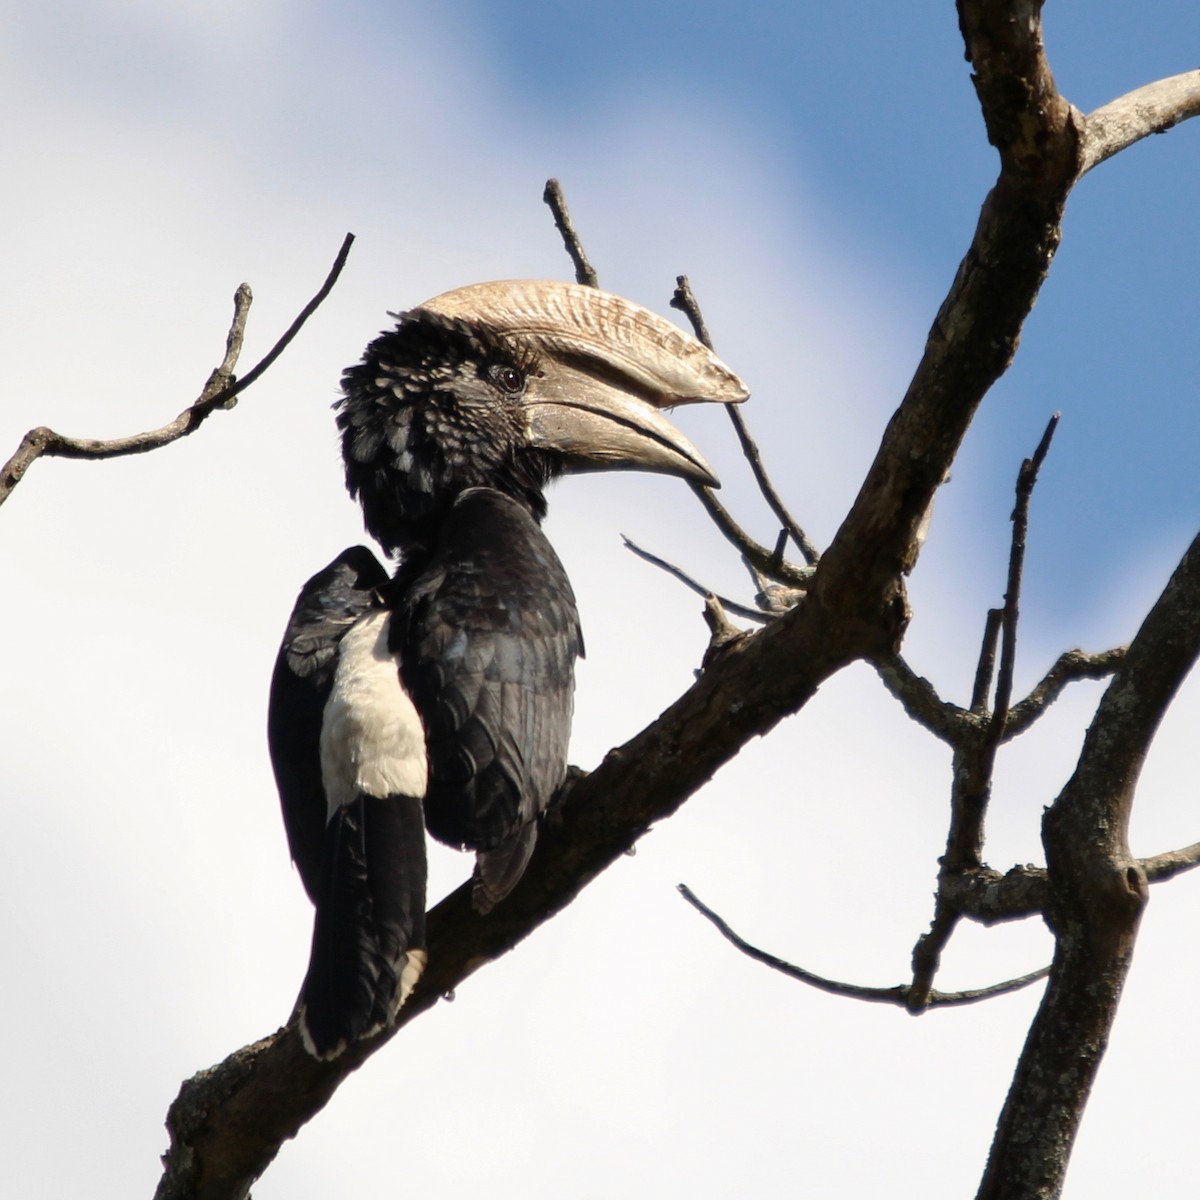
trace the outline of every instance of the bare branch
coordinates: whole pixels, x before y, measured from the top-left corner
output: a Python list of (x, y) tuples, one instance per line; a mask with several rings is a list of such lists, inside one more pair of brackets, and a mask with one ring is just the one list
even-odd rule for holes
[(1101, 679), (1113, 673), (1122, 661), (1126, 652), (1124, 646), (1093, 655), (1077, 649), (1064, 652), (1027, 697), (1010, 710), (1003, 737), (1007, 741), (1019, 735), (1038, 719), (1057, 698), (1069, 683), (1085, 679)]
[(945, 872), (939, 880), (939, 886), (946, 902), (964, 917), (986, 926), (1043, 915), (1049, 902), (1049, 879), (1046, 869), (1029, 865), (1013, 866), (1003, 875), (991, 868), (985, 867), (965, 871)]
[(235, 398), (255, 382), (275, 361), (330, 292), (341, 272), (354, 239), (352, 234), (347, 234), (323, 285), (262, 360), (243, 377), (235, 381), (231, 373), (240, 352), (245, 325), (252, 298), (248, 285), (241, 285), (235, 295), (235, 313), (226, 341), (226, 353), (222, 363), (210, 376), (199, 398), (169, 423), (154, 430), (110, 440), (66, 437), (46, 427), (35, 428), (26, 434), (16, 452), (0, 471), (0, 505), (4, 502), (35, 460), (44, 456), (97, 460), (156, 450), (194, 432), (215, 409), (232, 407)]
[[(977, 700), (981, 687), (985, 695), (989, 685), (988, 668), (994, 660), (995, 642), (999, 633), (1002, 609), (989, 610), (971, 710), (965, 710), (941, 698), (930, 680), (916, 674), (900, 654), (871, 662), (890, 693), (900, 702), (909, 716), (944, 742), (955, 744), (963, 730), (986, 711), (984, 703)], [(1011, 740), (1027, 730), (1040, 717), (1071, 682), (1087, 679), (1100, 679), (1113, 673), (1125, 655), (1125, 647), (1121, 647), (1093, 655), (1077, 649), (1064, 652), (1025, 699), (1011, 707), (1001, 743)]]
[[(883, 1003), (908, 1008), (910, 986), (902, 984), (889, 987), (873, 987), (832, 980), (785, 961), (748, 943), (732, 930), (722, 918), (700, 901), (686, 885), (680, 883), (678, 890), (684, 899), (712, 923), (725, 938), (745, 955), (790, 977), (829, 994), (875, 1003)], [(1046, 977), (1050, 970), (1046, 967), (1021, 977), (979, 989), (954, 992), (931, 991), (923, 1008), (955, 1006), (993, 998), (1019, 990)]]
[[(226, 338), (226, 352), (221, 364), (214, 370), (201, 393), (200, 400), (222, 393), (235, 381), (234, 371), (242, 349), (246, 324), (252, 299), (252, 293), (248, 284), (242, 283), (234, 294), (234, 316)], [(232, 406), (231, 401), (225, 400), (224, 405)]]
[(969, 714), (954, 704), (942, 700), (929, 680), (916, 674), (899, 654), (871, 661), (872, 665), (887, 689), (901, 704), (910, 718), (946, 743), (953, 745), (961, 738), (964, 724), (971, 719)]
[(703, 615), (710, 632), (710, 639), (702, 661), (702, 666), (706, 670), (733, 645), (753, 635), (733, 625), (729, 620), (719, 598), (711, 594), (706, 597), (705, 607)]
[(1003, 626), (1004, 609), (989, 609), (985, 619), (985, 625), (972, 693), (970, 711), (980, 716), (986, 716), (988, 710), (987, 701), (994, 677), (996, 658), (1001, 631)]
[(626, 535), (621, 536), (627, 549), (642, 559), (666, 572), (690, 589), (703, 597), (712, 596), (717, 599), (723, 608), (741, 617), (763, 623), (772, 619), (772, 615), (746, 606), (717, 594), (674, 565), (637, 545)]
[(781, 559), (770, 549), (758, 543), (746, 533), (716, 497), (712, 489), (694, 482), (690, 486), (720, 531), (750, 563), (767, 576), (798, 587), (806, 587), (813, 576), (811, 568), (795, 566)]
[(980, 1194), (980, 1198), (1058, 1194), (1082, 1113), (1105, 1048), (1131, 961), (1138, 926), (1148, 893), (1148, 878), (1141, 862), (1130, 855), (1127, 832), (1135, 788), (1151, 740), (1178, 687), (1200, 656), (1200, 535), (1193, 542), (1130, 645), (1098, 707), (1073, 776), (1045, 815), (1042, 828), (1052, 892), (1046, 915), (1057, 940), (1050, 982), (1027, 1040), (1001, 1117)]
[[(1011, 697), (1020, 593), (1031, 495), (1058, 421), (1057, 413), (1050, 421), (1032, 457), (1024, 460), (1018, 473), (1004, 608), (989, 611), (972, 693), (970, 720), (961, 721), (953, 742), (951, 813), (945, 853), (941, 856), (934, 914), (929, 931), (919, 937), (913, 951), (913, 978), (908, 1002), (910, 1011), (917, 1012), (927, 1005), (943, 952), (962, 914), (947, 883), (959, 876), (974, 876), (983, 871), (984, 822), (990, 797), (996, 754), (1006, 722)], [(997, 676), (995, 710), (988, 716), (986, 699), (995, 661), (997, 636), (1000, 641), (1000, 662)]]
[(1167, 881), (1177, 875), (1200, 865), (1200, 841), (1179, 850), (1165, 853), (1141, 860), (1140, 865), (1150, 883)]
[(929, 332), (924, 352), (902, 403), (893, 416), (851, 510), (824, 553), (811, 592), (818, 605), (842, 609), (854, 604), (863, 623), (874, 623), (880, 636), (879, 655), (890, 651), (910, 615), (903, 580), (916, 564), (933, 496), (945, 480), (962, 440), (987, 390), (1007, 368), (1059, 241), (1062, 211), (1078, 170), (1077, 136), (1073, 111), (1057, 93), (1043, 53), (1038, 5), (1021, 3), (1019, 17), (994, 0), (959, 0), (959, 14), (990, 139), (1001, 155), (1001, 176), (984, 203), (971, 244)]
[(224, 394), (217, 397), (216, 402), (221, 403), (247, 389), (272, 365), (299, 333), (303, 326), (329, 295), (341, 274), (355, 239), (353, 233), (347, 233), (331, 267), (322, 285), (263, 359)]
[(566, 249), (574, 265), (576, 281), (583, 286), (599, 287), (598, 276), (587, 257), (578, 234), (571, 220), (562, 189), (557, 179), (551, 178), (546, 183), (542, 199), (550, 208)]
[(935, 900), (935, 910), (929, 931), (918, 938), (912, 953), (912, 980), (906, 994), (906, 1008), (915, 1016), (930, 1006), (936, 991), (933, 986), (933, 981), (940, 966), (942, 952), (952, 936), (961, 916), (947, 901), (944, 893), (940, 888)]
[(1193, 70), (1145, 85), (1097, 109), (1082, 120), (1081, 175), (1124, 149), (1149, 135), (1163, 133), (1182, 121), (1200, 115), (1200, 70)]
[[(774, 556), (745, 532), (708, 488), (693, 483), (693, 490), (720, 531), (741, 553), (772, 578), (795, 585), (802, 585), (809, 576), (782, 560), (782, 548)], [(598, 276), (587, 258), (580, 237), (571, 220), (560, 184), (553, 178), (548, 180), (543, 195), (544, 202), (550, 207), (567, 251), (575, 267), (577, 283), (589, 286), (598, 286)], [(685, 309), (700, 341), (711, 349), (712, 342), (685, 277), (681, 276), (672, 304), (681, 308), (683, 303), (675, 303), (683, 291), (690, 306)], [(799, 545), (808, 544), (801, 530), (789, 517), (786, 522)], [(740, 417), (733, 413), (735, 428), (739, 427)], [(767, 481), (771, 496), (776, 495)], [(727, 406), (732, 411), (737, 406)]]
[[(819, 553), (784, 504), (767, 474), (758, 446), (750, 434), (744, 418), (736, 405), (727, 405), (726, 410), (732, 422), (744, 455), (748, 462), (760, 491), (769, 506), (810, 566), (818, 561)], [(677, 287), (670, 302), (671, 306), (683, 312), (691, 323), (698, 339), (709, 349), (714, 348), (697, 301), (686, 275), (677, 276)]]
[[(692, 488), (719, 529), (738, 550), (772, 577), (787, 583), (800, 584), (808, 577), (782, 560), (782, 552), (774, 556), (750, 537), (715, 498), (711, 490), (694, 483)], [(598, 287), (598, 276), (588, 260), (579, 236), (571, 220), (562, 190), (557, 180), (552, 178), (546, 184), (542, 199), (551, 209), (566, 249), (575, 267), (577, 283)], [(692, 307), (688, 312), (700, 340), (711, 349), (712, 345), (700, 313), (691, 296)], [(796, 526), (796, 534), (803, 539), (803, 533)], [(679, 277), (682, 284), (686, 285), (686, 277)], [(740, 419), (735, 416), (735, 428)]]
[(681, 275), (676, 277), (676, 287), (669, 305), (684, 313), (688, 319), (698, 340), (710, 349), (714, 349), (704, 318), (686, 275)]
[(1061, 415), (1056, 412), (1051, 418), (1032, 457), (1024, 461), (1019, 472), (1016, 487), (1016, 501), (1012, 517), (1013, 529), (1011, 543), (1008, 576), (1002, 619), (1000, 660), (997, 678), (994, 710), (988, 726), (988, 743), (994, 752), (1002, 737), (1010, 708), (1015, 662), (1017, 625), (1019, 616), (1019, 602), (1027, 537), (1029, 506), (1040, 468), (1045, 459)]
[(234, 369), (241, 349), (245, 325), (253, 298), (249, 285), (242, 283), (235, 292), (233, 320), (226, 337), (226, 351), (221, 364), (214, 369), (196, 401), (166, 425), (155, 430), (110, 440), (68, 438), (46, 427), (38, 427), (28, 432), (15, 453), (0, 471), (0, 503), (4, 502), (35, 460), (43, 455), (75, 458), (98, 459), (148, 451), (167, 444), (193, 431), (218, 407), (232, 407), (232, 397), (229, 391)]

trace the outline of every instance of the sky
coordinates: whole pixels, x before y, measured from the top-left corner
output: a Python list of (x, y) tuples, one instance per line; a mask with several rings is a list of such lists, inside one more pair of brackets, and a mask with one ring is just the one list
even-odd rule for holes
[[(540, 196), (557, 175), (605, 286), (665, 313), (677, 273), (689, 274), (719, 351), (754, 391), (745, 414), (793, 511), (821, 546), (833, 535), (904, 389), (995, 173), (950, 4), (443, 3), (289, 0), (0, 4), (6, 185), (0, 197), (5, 456), (32, 425), (105, 438), (159, 426), (191, 401), (220, 357), (236, 285), (255, 290), (243, 365), (262, 355), (322, 280), (345, 231), (359, 239), (336, 292), (267, 377), (190, 439), (148, 456), (103, 463), (39, 461), (0, 513), (0, 619), (7, 680), (0, 701), (7, 829), (0, 843), (0, 1019), (7, 1030), (0, 1191), (22, 1197), (150, 1195), (167, 1139), (161, 1122), (182, 1080), (285, 1020), (306, 964), (311, 913), (287, 854), (265, 751), (265, 700), (275, 649), (299, 584), (364, 533), (342, 486), (331, 412), (340, 372), (396, 311), (452, 287), (488, 279), (571, 275)], [(929, 916), (950, 787), (945, 750), (909, 724), (867, 669), (833, 678), (804, 712), (746, 751), (563, 914), (392, 1041), (278, 1157), (254, 1196), (295, 1200), (396, 1190), (440, 1197), (751, 1195), (958, 1197), (972, 1194), (1039, 990), (921, 1018), (818, 994), (736, 954), (673, 890), (684, 881), (750, 940), (810, 969), (858, 983), (895, 985)], [(951, 700), (966, 699), (985, 610), (1002, 598), (1013, 479), (1054, 410), (1064, 415), (1034, 501), (1016, 687), (1027, 689), (1068, 646), (1097, 650), (1128, 640), (1195, 531), (1200, 508), (1197, 304), (1199, 125), (1136, 146), (1084, 179), (1069, 202), (1062, 246), (1009, 373), (990, 394), (943, 494), (910, 591), (916, 611), (904, 653)], [(579, 673), (572, 761), (587, 768), (654, 718), (689, 682), (707, 641), (698, 599), (621, 549), (623, 533), (732, 595), (751, 592), (738, 561), (677, 481), (625, 476), (558, 484), (547, 527), (579, 595), (589, 654)], [(1142, 1186), (1148, 1163), (1163, 1193), (1190, 1187), (1197, 1056), (1192, 1020), (1200, 882), (1187, 876), (1153, 891), (1125, 998), (1077, 1146), (1065, 1195), (1084, 1198)], [(1047, 11), (1048, 52), (1064, 94), (1085, 111), (1154, 78), (1194, 68), (1200, 10), (1175, 0), (1149, 8), (1105, 1)], [(992, 865), (1041, 861), (1038, 820), (1070, 773), (1100, 688), (1085, 683), (1001, 757), (989, 830)], [(1164, 725), (1144, 774), (1131, 836), (1135, 853), (1154, 854), (1197, 840), (1192, 742), (1200, 695), (1191, 682)], [(1049, 934), (1031, 922), (956, 936), (939, 985), (978, 987), (1048, 962)], [(775, 536), (722, 414), (686, 411), (678, 419), (723, 477), (723, 498), (763, 542)], [(469, 859), (435, 851), (430, 903), (468, 877)]]

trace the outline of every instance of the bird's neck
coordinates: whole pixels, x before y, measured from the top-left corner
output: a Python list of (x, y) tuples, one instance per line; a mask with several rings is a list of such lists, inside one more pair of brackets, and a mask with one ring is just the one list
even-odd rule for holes
[(439, 543), (444, 525), (459, 500), (466, 491), (482, 488), (499, 493), (519, 504), (539, 525), (546, 514), (546, 501), (540, 488), (518, 486), (515, 480), (485, 478), (453, 486), (444, 486), (413, 493), (400, 488), (385, 489), (389, 493), (381, 497), (362, 485), (357, 489), (366, 528), (388, 553), (407, 561), (427, 558)]
[(501, 481), (489, 480), (452, 489), (446, 488), (428, 497), (422, 496), (417, 503), (404, 506), (398, 504), (388, 505), (382, 514), (375, 514), (363, 503), (364, 519), (368, 531), (377, 539), (387, 552), (397, 558), (406, 574), (411, 569), (421, 571), (442, 545), (445, 528), (456, 506), (466, 493), (481, 491), (496, 493), (517, 504), (538, 524), (544, 519), (547, 505), (541, 489), (492, 485)]

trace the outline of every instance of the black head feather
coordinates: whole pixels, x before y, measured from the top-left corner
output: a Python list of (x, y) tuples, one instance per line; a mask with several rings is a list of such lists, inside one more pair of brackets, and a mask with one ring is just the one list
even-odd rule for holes
[(399, 324), (370, 343), (360, 363), (346, 370), (342, 380), (343, 396), (337, 404), (347, 487), (362, 506), (366, 528), (389, 553), (429, 543), (433, 531), (463, 489), (479, 486), (493, 487), (523, 504), (539, 522), (546, 512), (543, 489), (558, 469), (551, 456), (530, 446), (522, 404), (527, 380), (539, 371), (536, 356), (480, 325), (424, 311), (400, 315)]

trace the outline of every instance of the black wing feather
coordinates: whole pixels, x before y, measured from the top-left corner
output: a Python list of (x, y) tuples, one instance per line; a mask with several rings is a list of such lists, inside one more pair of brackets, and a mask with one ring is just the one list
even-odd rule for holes
[(271, 683), (268, 718), (268, 746), (280, 796), (289, 849), (309, 897), (318, 903), (327, 812), (322, 782), (319, 745), (323, 713), (332, 688), (339, 642), (356, 619), (378, 603), (377, 590), (387, 582), (387, 573), (367, 547), (351, 547), (305, 583), (294, 606), (278, 654)]
[(435, 553), (415, 579), (397, 576), (390, 644), (400, 655), (403, 684), (425, 720), (430, 772), (425, 812), (428, 831), (444, 842), (493, 854), (490, 872), (480, 867), (489, 906), (513, 887), (528, 858), (536, 828), (533, 823), (565, 776), (572, 707), (575, 659), (584, 652), (574, 597), (561, 563), (535, 520), (521, 504), (489, 488), (464, 491), (443, 525)]

